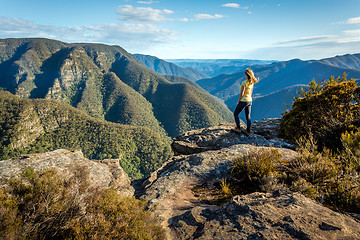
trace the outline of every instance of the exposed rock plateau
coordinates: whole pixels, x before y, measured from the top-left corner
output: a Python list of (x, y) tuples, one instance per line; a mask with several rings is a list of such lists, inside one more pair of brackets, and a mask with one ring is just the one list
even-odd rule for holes
[(302, 195), (285, 189), (281, 189), (270, 193), (255, 192), (250, 194), (235, 196), (229, 199), (218, 199), (195, 189), (208, 189), (208, 192), (214, 191), (222, 180), (230, 177), (229, 171), (233, 160), (242, 156), (250, 151), (256, 151), (265, 148), (276, 148), (286, 160), (290, 161), (298, 155), (293, 146), (276, 137), (278, 119), (269, 119), (255, 124), (253, 129), (256, 134), (252, 133), (250, 137), (232, 132), (233, 125), (229, 124), (188, 132), (174, 139), (173, 146), (176, 155), (163, 164), (163, 166), (148, 178), (131, 182), (119, 165), (119, 160), (92, 161), (84, 158), (80, 151), (71, 152), (66, 150), (59, 150), (43, 154), (30, 155), (0, 162), (0, 182), (4, 183), (5, 179), (17, 176), (21, 170), (31, 165), (35, 170), (47, 168), (56, 168), (66, 176), (71, 174), (71, 169), (78, 165), (88, 168), (90, 181), (97, 186), (102, 187), (114, 186), (127, 195), (134, 194), (138, 198), (148, 201), (148, 206), (161, 221), (166, 230), (169, 239), (360, 239), (360, 221), (348, 215), (333, 211)]

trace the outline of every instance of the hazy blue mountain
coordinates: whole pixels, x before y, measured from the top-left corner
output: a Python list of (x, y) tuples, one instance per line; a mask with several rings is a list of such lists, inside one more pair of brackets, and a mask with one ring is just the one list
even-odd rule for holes
[(241, 71), (245, 67), (257, 65), (265, 65), (270, 64), (277, 61), (273, 60), (261, 60), (239, 59), (167, 59), (167, 61), (174, 63), (181, 67), (189, 67), (200, 71), (211, 77), (214, 77), (221, 74), (228, 74), (235, 73)]
[(185, 68), (177, 66), (176, 64), (172, 63), (166, 61), (153, 56), (147, 55), (138, 54), (134, 54), (134, 55), (139, 61), (152, 70), (160, 74), (165, 75), (171, 75), (182, 76), (194, 81), (205, 78), (208, 78), (209, 76), (205, 74), (198, 70), (189, 67), (185, 67)]
[(360, 54), (347, 54), (347, 55), (332, 57), (334, 58), (328, 58), (320, 60), (320, 62), (324, 62), (323, 63), (335, 66), (340, 67), (355, 69), (360, 69)]
[[(335, 66), (326, 64), (320, 61), (301, 61), (301, 63), (297, 63), (295, 68), (292, 63), (284, 68), (279, 70), (277, 66), (271, 69), (265, 69), (258, 68), (253, 70), (259, 73), (258, 75), (261, 81), (257, 84), (256, 88), (256, 92), (261, 95), (268, 94), (272, 92), (277, 91), (286, 87), (292, 86), (296, 84), (308, 84), (312, 80), (321, 81), (329, 79), (332, 76), (341, 76), (345, 73), (347, 73), (349, 78), (360, 79), (360, 70), (340, 67)], [(270, 70), (272, 73), (266, 72)]]
[[(307, 85), (310, 81), (314, 79), (318, 81), (327, 80), (332, 76), (337, 77), (347, 73), (349, 78), (360, 79), (359, 58), (360, 54), (351, 55), (347, 55), (319, 60), (315, 60), (303, 61), (298, 59), (294, 59), (289, 61), (278, 62), (263, 66), (253, 66), (254, 74), (261, 80), (254, 87), (253, 97), (255, 97), (253, 111), (253, 118), (258, 120), (262, 118), (269, 117), (280, 116), (283, 110), (291, 106), (292, 98), (287, 97), (291, 92), (295, 93), (299, 85)], [(240, 91), (240, 83), (245, 80), (244, 67), (243, 71), (232, 74), (223, 74), (212, 78), (196, 81), (199, 85), (213, 95), (225, 101), (229, 109), (233, 111)], [(272, 99), (279, 99), (279, 95), (286, 93), (283, 99), (290, 99), (290, 102), (284, 101), (277, 103), (282, 106), (275, 106), (276, 100)], [(255, 105), (256, 101), (262, 104)]]

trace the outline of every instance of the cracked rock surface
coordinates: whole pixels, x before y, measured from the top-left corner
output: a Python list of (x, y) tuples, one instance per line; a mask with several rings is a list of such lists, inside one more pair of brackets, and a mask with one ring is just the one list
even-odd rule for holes
[(231, 131), (233, 124), (225, 124), (209, 128), (190, 131), (174, 139), (173, 148), (176, 155), (164, 163), (162, 167), (145, 180), (138, 184), (136, 196), (148, 202), (148, 206), (160, 219), (167, 232), (168, 239), (327, 239), (360, 239), (360, 222), (353, 217), (333, 211), (310, 199), (300, 194), (283, 189), (270, 193), (263, 193), (257, 192), (245, 195), (234, 196), (225, 204), (215, 204), (211, 201), (205, 201), (193, 189), (199, 186), (213, 186), (230, 176), (231, 165), (233, 160), (246, 154), (250, 151), (259, 151), (265, 148), (275, 147), (281, 154), (283, 160), (290, 161), (296, 157), (298, 153), (294, 151), (295, 147), (281, 139), (277, 138), (278, 120), (272, 119), (258, 123), (249, 137)]

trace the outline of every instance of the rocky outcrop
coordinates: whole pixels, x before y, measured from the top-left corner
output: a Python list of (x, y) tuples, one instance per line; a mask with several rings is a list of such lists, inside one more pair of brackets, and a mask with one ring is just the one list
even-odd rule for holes
[[(168, 228), (169, 239), (176, 239), (181, 238), (176, 231), (172, 231), (174, 225), (171, 225), (172, 221), (187, 211), (195, 207), (210, 209), (218, 206), (209, 204), (197, 196), (192, 189), (197, 186), (206, 185), (206, 188), (212, 189), (230, 175), (230, 167), (233, 160), (242, 156), (252, 150), (261, 150), (262, 147), (255, 146), (247, 144), (240, 144), (218, 150), (211, 150), (196, 154), (175, 156), (164, 164), (162, 168), (152, 174), (150, 178), (143, 182), (144, 189), (140, 198), (148, 201), (148, 207), (153, 210), (162, 222), (163, 226)], [(290, 159), (296, 156), (296, 152), (289, 149), (277, 149), (285, 158)]]
[(278, 139), (278, 130), (280, 122), (280, 119), (265, 119), (257, 123), (256, 122), (252, 128), (253, 133), (248, 137), (243, 134), (238, 134), (231, 131), (235, 126), (233, 123), (224, 123), (218, 126), (200, 129), (187, 132), (182, 135), (175, 138), (172, 144), (172, 147), (176, 155), (186, 155), (211, 150), (215, 150), (229, 147), (233, 145), (246, 144), (250, 144), (260, 146), (272, 146), (280, 148), (287, 148), (294, 149), (294, 146), (282, 139)]
[(232, 198), (230, 202), (214, 209), (201, 206), (195, 207), (178, 216), (172, 218), (169, 225), (177, 239), (272, 239), (360, 239), (360, 223), (348, 216), (333, 211), (298, 193), (279, 191), (272, 194), (268, 193), (255, 193), (243, 196), (236, 196)]
[[(264, 148), (276, 148), (282, 156), (282, 159), (288, 162), (295, 158), (298, 154), (292, 145), (280, 139), (276, 138), (278, 125), (275, 120), (265, 120), (256, 124), (253, 130), (256, 134), (252, 133), (249, 137), (231, 131), (233, 124), (223, 124), (219, 126), (188, 132), (174, 139), (173, 147), (177, 155), (172, 158), (146, 180), (137, 184), (136, 195), (141, 199), (148, 201), (148, 206), (160, 219), (167, 231), (168, 239), (330, 239), (353, 239), (360, 238), (360, 223), (350, 216), (335, 212), (300, 194), (282, 189), (272, 193), (261, 193), (257, 192), (246, 195), (233, 197), (225, 203), (208, 193), (206, 197), (199, 189), (205, 189), (209, 192), (215, 192), (223, 180), (231, 177), (230, 171), (233, 160), (245, 155), (250, 151), (260, 151)], [(258, 134), (262, 132), (263, 136)]]
[(131, 186), (131, 180), (119, 165), (119, 159), (104, 160), (100, 161), (95, 161), (85, 158), (81, 151), (70, 151), (61, 149), (50, 152), (36, 154), (24, 155), (19, 158), (15, 158), (7, 160), (0, 161), (0, 185), (6, 184), (7, 180), (12, 178), (19, 177), (21, 172), (30, 167), (37, 171), (48, 169), (55, 169), (65, 178), (69, 178), (73, 176), (75, 168), (81, 168), (87, 172), (88, 181), (91, 187), (103, 188), (106, 187), (114, 187), (122, 194), (128, 196), (132, 196), (135, 190)]
[(280, 124), (281, 122), (281, 118), (265, 118), (267, 119), (263, 119), (260, 121), (256, 122), (252, 125), (251, 130), (256, 134), (263, 136), (267, 139), (278, 139), (279, 141), (279, 135), (278, 137)]

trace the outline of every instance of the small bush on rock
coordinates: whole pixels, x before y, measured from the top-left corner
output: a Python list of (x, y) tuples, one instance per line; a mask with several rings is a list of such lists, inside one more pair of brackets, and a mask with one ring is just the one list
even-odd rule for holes
[(223, 179), (220, 184), (221, 189), (224, 194), (227, 195), (231, 195), (232, 193), (232, 192), (229, 181), (225, 179)]
[(281, 155), (277, 150), (273, 149), (268, 150), (264, 148), (259, 151), (252, 151), (240, 158), (234, 161), (233, 165), (232, 172), (235, 177), (240, 178), (246, 176), (248, 180), (255, 182), (259, 182), (267, 175), (275, 173), (279, 163)]
[(229, 188), (233, 190), (231, 194), (246, 194), (256, 191), (271, 192), (283, 188), (289, 188), (294, 191), (300, 192), (308, 197), (312, 198), (321, 202), (334, 209), (342, 211), (360, 212), (360, 193), (359, 160), (354, 153), (359, 151), (360, 145), (352, 144), (358, 140), (356, 133), (344, 136), (344, 140), (350, 147), (341, 152), (335, 153), (325, 148), (319, 151), (317, 142), (313, 139), (302, 139), (298, 142), (300, 146), (299, 150), (299, 155), (294, 159), (290, 161), (281, 161), (281, 155), (276, 149), (266, 148), (256, 151), (252, 151), (245, 155), (235, 160), (232, 167), (232, 177)]
[[(277, 172), (280, 163), (281, 165), (280, 160), (282, 156), (276, 149), (271, 149), (263, 148), (257, 151), (252, 151), (245, 155), (235, 160), (232, 167), (232, 176), (239, 181), (244, 185), (246, 185), (248, 190), (253, 189), (253, 191), (260, 190), (263, 186), (268, 185), (268, 186), (273, 185), (274, 182), (277, 182), (277, 177), (281, 174)], [(273, 183), (269, 183), (270, 180)], [(240, 192), (243, 190), (237, 190)]]
[(120, 197), (116, 191), (112, 189), (105, 189), (95, 196), (92, 196), (86, 209), (87, 213), (77, 221), (73, 220), (70, 225), (73, 231), (75, 229), (74, 238), (77, 239), (143, 239), (164, 239), (164, 233), (162, 228), (155, 219), (151, 216), (150, 212), (145, 211), (145, 203), (134, 198), (124, 197)]
[(348, 164), (352, 167), (358, 171), (360, 171), (360, 127), (358, 128), (357, 128), (355, 132), (347, 132), (343, 134), (342, 135), (342, 141), (345, 148), (345, 150), (344, 150), (350, 161)]
[(324, 183), (329, 180), (337, 176), (338, 170), (338, 165), (336, 164), (337, 160), (335, 156), (334, 156), (327, 150), (322, 153), (315, 151), (311, 152), (307, 149), (302, 148), (300, 151), (300, 155), (294, 160), (290, 163), (291, 173), (300, 176), (308, 182), (313, 184), (320, 183)]
[[(329, 150), (324, 148), (322, 152), (318, 151), (316, 147), (313, 149), (308, 147), (314, 144), (309, 142), (299, 149), (299, 156), (289, 163), (287, 171), (289, 176), (288, 180), (293, 190), (298, 191), (309, 197), (319, 200), (327, 205), (339, 210), (343, 210), (355, 212), (360, 212), (360, 184), (358, 163), (355, 159), (359, 160), (351, 152), (352, 150), (348, 149), (338, 153), (333, 153)], [(360, 146), (356, 146), (352, 151), (356, 151), (360, 149)]]

